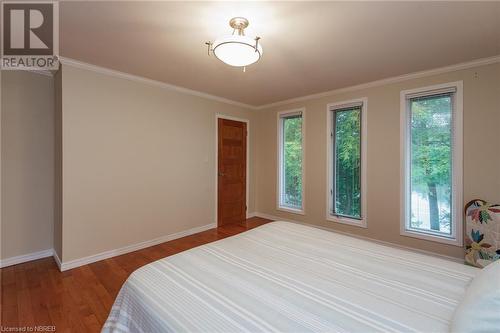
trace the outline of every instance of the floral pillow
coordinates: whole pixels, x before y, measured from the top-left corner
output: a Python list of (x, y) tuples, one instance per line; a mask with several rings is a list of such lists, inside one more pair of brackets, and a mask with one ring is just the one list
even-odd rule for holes
[(500, 205), (490, 204), (482, 200), (474, 200), (466, 205), (466, 223), (465, 246), (465, 263), (481, 268), (495, 261), (500, 259)]

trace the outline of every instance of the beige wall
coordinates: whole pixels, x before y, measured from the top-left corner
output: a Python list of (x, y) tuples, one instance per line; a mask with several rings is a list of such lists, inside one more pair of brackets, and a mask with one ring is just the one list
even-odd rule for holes
[[(66, 66), (53, 78), (26, 72), (2, 72), (1, 130), (2, 160), (2, 247), (1, 259), (53, 248), (65, 262), (211, 223), (215, 221), (215, 113), (250, 119), (250, 187), (249, 210), (301, 221), (394, 243), (458, 257), (462, 255), (461, 248), (405, 237), (399, 235), (399, 91), (406, 89), (459, 80), (464, 80), (464, 201), (478, 197), (500, 203), (500, 164), (498, 126), (500, 122), (500, 64), (496, 64), (346, 93), (255, 111), (142, 83)], [(368, 230), (325, 221), (326, 163), (326, 104), (361, 97), (368, 97)], [(276, 111), (306, 107), (306, 215), (302, 216), (276, 211)]]
[(2, 102), (1, 107), (1, 133), (2, 197), (1, 232), (2, 238), (1, 259), (23, 255), (52, 248), (53, 236), (54, 174), (53, 176), (54, 161), (54, 94), (53, 78), (43, 75), (19, 71), (3, 71), (1, 81)]
[[(463, 255), (462, 248), (408, 237), (400, 235), (400, 91), (441, 83), (463, 80), (464, 86), (464, 196), (465, 202), (475, 198), (483, 198), (489, 201), (500, 203), (500, 156), (498, 152), (500, 145), (499, 127), (500, 121), (500, 64), (495, 64), (397, 83), (347, 93), (343, 93), (270, 108), (258, 111), (256, 140), (257, 148), (256, 176), (257, 180), (256, 197), (256, 211), (281, 217), (313, 224), (380, 240), (451, 256), (459, 257)], [(326, 107), (328, 103), (345, 101), (361, 97), (368, 97), (368, 128), (367, 187), (368, 191), (367, 204), (368, 229), (330, 222), (325, 219), (326, 209)], [(286, 213), (276, 210), (277, 111), (306, 107), (306, 157), (305, 194), (306, 212), (305, 216)]]
[[(252, 111), (216, 101), (190, 95), (151, 85), (63, 65), (62, 81), (62, 261), (66, 262), (215, 222), (215, 114), (220, 113), (250, 119), (250, 131), (251, 141), (255, 133)], [(254, 190), (251, 185), (249, 211), (253, 212)], [(250, 165), (250, 185), (254, 184), (252, 171), (254, 167)], [(251, 145), (250, 162), (255, 153)]]

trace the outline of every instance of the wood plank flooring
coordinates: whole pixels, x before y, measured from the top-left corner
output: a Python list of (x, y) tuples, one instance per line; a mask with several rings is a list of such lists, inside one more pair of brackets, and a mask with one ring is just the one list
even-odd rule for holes
[(269, 222), (269, 220), (258, 218), (251, 218), (240, 224), (227, 225), (144, 249), (76, 268), (65, 272), (60, 272), (53, 258), (46, 258), (0, 269), (1, 283), (1, 306), (0, 310), (2, 331), (8, 328), (31, 328), (35, 331), (78, 332), (99, 332), (107, 317), (110, 309), (123, 283), (134, 270), (153, 261), (178, 253), (191, 248), (237, 234)]

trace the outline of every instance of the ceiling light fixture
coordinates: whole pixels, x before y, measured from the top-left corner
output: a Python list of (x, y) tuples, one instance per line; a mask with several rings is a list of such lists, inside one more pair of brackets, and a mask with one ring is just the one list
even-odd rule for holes
[(246, 18), (240, 17), (234, 17), (229, 21), (229, 25), (234, 29), (232, 35), (225, 36), (217, 39), (213, 42), (207, 42), (208, 50), (208, 56), (211, 52), (221, 61), (231, 66), (240, 67), (245, 71), (245, 67), (258, 61), (262, 56), (263, 51), (259, 41), (261, 37), (253, 37), (245, 36), (244, 29), (248, 27), (249, 22)]

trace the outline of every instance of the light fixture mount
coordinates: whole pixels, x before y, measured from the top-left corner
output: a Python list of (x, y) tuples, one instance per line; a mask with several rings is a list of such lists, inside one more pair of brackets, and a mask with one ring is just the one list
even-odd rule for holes
[(260, 37), (250, 37), (245, 35), (244, 30), (249, 25), (249, 21), (243, 17), (234, 17), (229, 22), (230, 27), (234, 29), (232, 35), (228, 35), (217, 39), (213, 42), (208, 42), (204, 43), (208, 46), (208, 56), (211, 52), (221, 61), (231, 66), (239, 67), (243, 67), (244, 71), (247, 66), (256, 62), (262, 57), (262, 47), (259, 42)]
[(248, 27), (249, 23), (249, 22), (246, 18), (242, 17), (234, 17), (229, 21), (229, 25), (234, 29), (233, 31), (233, 35), (236, 30), (238, 33), (238, 35), (244, 35), (244, 29)]

